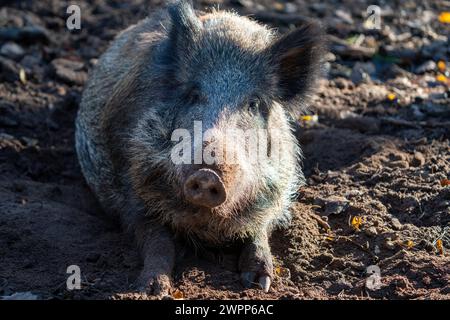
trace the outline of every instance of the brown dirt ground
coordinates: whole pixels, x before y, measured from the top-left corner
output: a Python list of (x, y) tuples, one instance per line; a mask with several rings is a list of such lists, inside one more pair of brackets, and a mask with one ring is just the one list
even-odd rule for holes
[[(319, 115), (319, 123), (303, 123), (297, 132), (305, 153), (304, 165), (309, 184), (299, 190), (298, 201), (292, 209), (293, 221), (289, 229), (276, 231), (271, 240), (277, 273), (273, 286), (268, 294), (255, 289), (243, 290), (233, 266), (234, 255), (226, 255), (214, 260), (188, 255), (178, 262), (174, 276), (174, 287), (187, 299), (359, 299), (382, 298), (405, 299), (450, 299), (450, 258), (445, 246), (450, 247), (450, 187), (441, 185), (441, 181), (450, 178), (450, 120), (448, 86), (430, 83), (435, 73), (416, 74), (409, 71), (425, 59), (411, 62), (398, 62), (403, 71), (389, 77), (356, 85), (345, 76), (322, 79), (310, 109)], [(70, 32), (65, 28), (65, 1), (8, 1), (0, 10), (0, 26), (21, 26), (31, 24), (45, 27), (50, 35), (49, 40), (18, 40), (26, 54), (9, 69), (3, 66), (0, 72), (0, 295), (30, 291), (42, 298), (87, 299), (146, 299), (150, 297), (134, 293), (130, 288), (139, 271), (140, 261), (132, 240), (123, 235), (117, 223), (107, 218), (84, 183), (74, 150), (74, 119), (86, 73), (117, 32), (146, 15), (149, 9), (160, 5), (160, 1), (78, 1), (82, 9), (82, 31)], [(329, 1), (321, 7), (297, 0), (297, 10), (307, 16), (325, 19), (338, 9), (364, 12), (369, 2)], [(425, 8), (406, 1), (396, 1), (391, 7), (405, 12), (404, 17), (423, 17), (423, 9), (438, 13), (439, 1), (429, 1)], [(82, 290), (66, 291), (66, 267), (73, 264), (79, 265), (82, 272)], [(377, 290), (366, 289), (366, 267), (377, 264), (381, 271), (381, 287)], [(329, 29), (330, 33), (344, 38), (354, 33), (356, 28), (337, 21)], [(55, 71), (58, 57), (76, 62), (75, 75)], [(243, 1), (225, 1), (219, 7), (251, 11)], [(332, 69), (338, 64), (351, 66), (356, 60), (337, 55), (330, 65)], [(354, 217), (363, 217), (359, 232), (348, 223)], [(262, 1), (269, 13), (282, 9), (273, 2)], [(26, 71), (27, 81), (22, 83), (10, 69)], [(402, 32), (404, 20), (394, 18), (389, 22)], [(440, 255), (435, 244), (436, 239), (443, 239), (444, 253)], [(450, 33), (436, 21), (431, 23), (435, 30)], [(397, 101), (386, 100), (388, 92), (396, 92)], [(274, 21), (273, 25), (285, 29), (283, 22)], [(393, 44), (400, 46), (410, 40), (400, 40)], [(199, 6), (220, 2), (203, 1)], [(417, 111), (422, 113), (418, 122)]]

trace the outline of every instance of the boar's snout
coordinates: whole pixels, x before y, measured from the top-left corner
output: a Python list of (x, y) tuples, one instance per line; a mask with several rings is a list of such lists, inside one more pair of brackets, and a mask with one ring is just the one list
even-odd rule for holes
[(222, 180), (216, 172), (210, 169), (204, 169), (206, 168), (195, 171), (187, 178), (184, 184), (183, 189), (186, 200), (193, 204), (209, 208), (213, 208), (218, 206), (225, 202), (226, 198), (226, 192), (224, 184)]

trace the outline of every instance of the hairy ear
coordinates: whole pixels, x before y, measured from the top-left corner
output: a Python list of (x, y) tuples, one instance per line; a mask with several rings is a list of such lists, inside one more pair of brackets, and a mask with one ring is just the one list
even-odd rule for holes
[(173, 43), (174, 47), (179, 50), (180, 48), (188, 49), (190, 44), (201, 31), (203, 27), (202, 23), (196, 15), (190, 0), (178, 0), (168, 5), (168, 11), (171, 19), (172, 25), (170, 33), (170, 38)]
[(316, 23), (309, 23), (294, 30), (286, 34), (277, 40), (268, 48), (270, 60), (275, 68), (275, 72), (278, 79), (278, 95), (284, 101), (288, 102), (300, 100), (304, 100), (304, 95), (308, 94), (311, 90), (315, 79), (319, 73), (324, 51), (323, 29)]

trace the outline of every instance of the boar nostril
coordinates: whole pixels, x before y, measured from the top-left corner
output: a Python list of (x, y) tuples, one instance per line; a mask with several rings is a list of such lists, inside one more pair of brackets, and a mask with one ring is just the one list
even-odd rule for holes
[(215, 171), (208, 169), (200, 169), (189, 176), (184, 185), (183, 189), (186, 200), (196, 205), (212, 208), (219, 206), (226, 200), (226, 191), (222, 181)]

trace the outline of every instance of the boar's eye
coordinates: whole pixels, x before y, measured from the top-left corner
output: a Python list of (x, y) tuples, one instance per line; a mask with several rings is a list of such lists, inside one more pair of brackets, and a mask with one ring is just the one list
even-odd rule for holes
[(254, 98), (250, 100), (248, 104), (248, 111), (256, 114), (257, 113), (259, 112), (260, 106), (260, 102), (259, 98)]
[(247, 104), (246, 110), (251, 113), (255, 115), (259, 115), (265, 118), (268, 116), (269, 109), (268, 111), (268, 106), (261, 98), (257, 97), (250, 99)]

